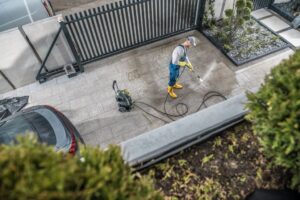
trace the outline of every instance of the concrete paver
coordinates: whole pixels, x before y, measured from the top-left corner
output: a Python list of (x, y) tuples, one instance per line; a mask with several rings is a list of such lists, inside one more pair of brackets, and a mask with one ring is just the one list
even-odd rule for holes
[(265, 17), (270, 16), (273, 14), (267, 10), (263, 8), (252, 12), (251, 15), (252, 16), (256, 19), (260, 19)]
[[(168, 80), (168, 65), (172, 50), (183, 40), (179, 39), (189, 35), (195, 35), (201, 42), (193, 49), (189, 50), (189, 57), (196, 70), (205, 81), (200, 85), (195, 76), (187, 71), (182, 75), (180, 82), (184, 85), (184, 89), (176, 91), (179, 97), (175, 100), (168, 99), (166, 106), (168, 112), (175, 114), (176, 103), (185, 102), (190, 108), (189, 114), (196, 110), (205, 94), (209, 91), (214, 90), (220, 92), (229, 98), (254, 87), (258, 87), (263, 81), (264, 76), (273, 67), (283, 59), (288, 58), (294, 51), (287, 49), (237, 68), (215, 47), (203, 36), (198, 32), (192, 32), (180, 35), (118, 55), (89, 64), (85, 68), (85, 72), (71, 79), (62, 76), (49, 81), (44, 84), (35, 83), (1, 95), (0, 98), (22, 95), (29, 95), (29, 106), (43, 104), (49, 104), (60, 110), (71, 120), (82, 135), (87, 144), (94, 145), (99, 145), (104, 148), (109, 144), (115, 144), (164, 125), (162, 121), (150, 116), (135, 108), (129, 113), (119, 113), (112, 85), (113, 80), (118, 80), (120, 89), (127, 88), (131, 94), (134, 100), (148, 103), (162, 110), (165, 99)], [(208, 102), (208, 106), (223, 100), (219, 97)], [(158, 116), (158, 114), (146, 107), (142, 108)]]
[(291, 26), (284, 21), (278, 17), (276, 16), (271, 16), (273, 17), (269, 17), (265, 19), (261, 20), (261, 22), (275, 32), (276, 32), (286, 29), (290, 27)]
[(300, 48), (300, 31), (294, 29), (290, 29), (292, 30), (285, 31), (279, 34), (279, 35), (293, 45), (294, 47), (299, 48)]

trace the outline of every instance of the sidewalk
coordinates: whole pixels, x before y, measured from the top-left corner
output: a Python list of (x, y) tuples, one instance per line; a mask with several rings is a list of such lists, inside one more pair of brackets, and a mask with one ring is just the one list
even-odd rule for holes
[[(178, 39), (185, 37), (188, 33), (146, 46), (115, 56), (85, 66), (86, 72), (72, 79), (62, 76), (49, 81), (43, 84), (35, 83), (8, 93), (0, 95), (0, 99), (6, 97), (29, 95), (29, 106), (44, 104), (52, 105), (64, 113), (74, 124), (82, 135), (87, 144), (105, 147), (109, 144), (116, 144), (165, 124), (159, 120), (147, 115), (136, 108), (130, 113), (119, 113), (115, 100), (115, 96), (112, 86), (113, 80), (117, 80), (121, 89), (127, 88), (131, 94), (134, 100), (146, 102), (162, 110), (166, 94), (168, 78), (168, 65), (172, 51), (182, 40)], [(177, 100), (168, 100), (167, 109), (170, 113), (174, 113), (174, 107), (177, 102), (184, 102), (189, 106), (190, 114), (198, 107), (205, 93), (212, 90), (220, 92), (228, 98), (244, 92), (248, 89), (258, 87), (263, 81), (265, 74), (269, 72), (272, 67), (276, 65), (283, 59), (288, 58), (294, 51), (287, 49), (276, 53), (254, 62), (249, 63), (244, 66), (237, 68), (217, 49), (203, 36), (197, 32), (191, 32), (201, 41), (196, 48), (189, 50), (188, 55), (196, 70), (204, 80), (204, 84), (200, 84), (194, 76), (187, 71), (183, 74), (180, 82), (184, 85), (185, 89), (176, 91), (179, 97)], [(223, 100), (220, 98), (214, 98), (209, 101), (209, 106)]]

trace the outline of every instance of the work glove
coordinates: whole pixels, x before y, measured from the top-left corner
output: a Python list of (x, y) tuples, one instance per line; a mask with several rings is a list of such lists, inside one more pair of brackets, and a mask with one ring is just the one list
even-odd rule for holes
[(189, 61), (186, 66), (188, 67), (190, 71), (193, 71), (193, 67), (191, 63)]
[(185, 67), (189, 64), (187, 62), (183, 61), (179, 61), (179, 66), (181, 67)]

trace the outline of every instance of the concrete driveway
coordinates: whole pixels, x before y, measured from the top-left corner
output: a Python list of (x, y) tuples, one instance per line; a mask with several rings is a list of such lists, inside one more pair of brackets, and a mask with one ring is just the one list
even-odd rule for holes
[[(189, 50), (188, 54), (195, 69), (204, 79), (204, 83), (200, 85), (195, 76), (187, 71), (182, 76), (180, 82), (184, 85), (184, 89), (176, 91), (179, 97), (176, 101), (169, 99), (166, 104), (168, 112), (174, 113), (176, 103), (185, 102), (189, 107), (189, 114), (195, 111), (204, 95), (211, 90), (220, 92), (228, 98), (259, 86), (263, 81), (265, 75), (284, 58), (288, 58), (293, 52), (289, 48), (238, 68), (232, 65), (227, 58), (204, 37), (198, 32), (192, 32), (187, 34), (180, 35), (118, 55), (85, 66), (86, 72), (72, 79), (62, 76), (49, 81), (43, 84), (35, 83), (0, 96), (0, 98), (16, 96), (29, 95), (30, 102), (28, 106), (43, 104), (51, 105), (62, 111), (77, 127), (87, 144), (94, 145), (99, 145), (104, 148), (109, 144), (116, 144), (145, 132), (164, 125), (162, 121), (148, 115), (135, 107), (131, 113), (119, 113), (115, 100), (115, 96), (112, 86), (113, 80), (118, 80), (120, 89), (127, 88), (131, 94), (134, 100), (148, 103), (161, 110), (166, 96), (168, 77), (168, 65), (172, 51), (182, 40), (186, 35), (194, 35), (201, 41), (196, 48)], [(208, 106), (223, 100), (217, 97), (209, 101)], [(153, 110), (143, 107), (150, 112), (158, 116)]]

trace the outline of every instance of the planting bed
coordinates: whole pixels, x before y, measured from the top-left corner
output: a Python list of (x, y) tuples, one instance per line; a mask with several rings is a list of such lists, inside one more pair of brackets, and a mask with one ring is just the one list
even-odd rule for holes
[[(236, 65), (241, 65), (269, 54), (283, 49), (288, 47), (288, 43), (287, 43), (281, 39), (276, 35), (254, 19), (249, 20), (251, 21), (246, 22), (243, 29), (237, 31), (230, 50), (225, 49), (223, 44), (217, 34), (220, 28), (222, 22), (218, 22), (216, 26), (214, 31), (209, 28), (204, 28), (203, 33), (214, 45), (218, 48)], [(251, 28), (254, 32), (250, 34), (244, 31)]]
[(142, 173), (148, 174), (153, 177), (157, 189), (161, 190), (167, 198), (164, 199), (242, 199), (256, 188), (278, 189), (284, 187), (287, 182), (289, 175), (285, 174), (282, 169), (273, 167), (268, 168), (268, 161), (263, 155), (259, 146), (256, 138), (253, 134), (249, 123), (242, 123), (226, 131), (219, 136), (209, 141), (192, 147), (168, 159), (161, 163), (154, 166)]

